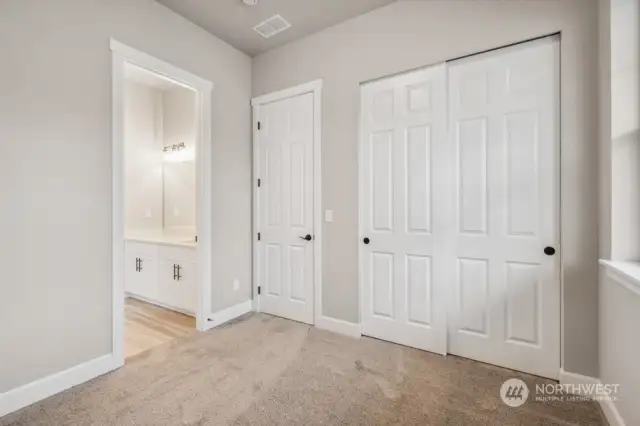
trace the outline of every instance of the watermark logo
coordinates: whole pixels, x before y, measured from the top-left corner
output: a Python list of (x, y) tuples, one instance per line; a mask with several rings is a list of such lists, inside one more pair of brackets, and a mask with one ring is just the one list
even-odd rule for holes
[(529, 396), (529, 389), (525, 382), (517, 378), (513, 378), (505, 381), (501, 386), (500, 393), (502, 400), (505, 404), (511, 407), (518, 407), (524, 404), (527, 400)]
[[(533, 391), (532, 400), (538, 402), (549, 402), (553, 401), (562, 402), (601, 401), (617, 401), (620, 384), (585, 383), (577, 384), (543, 383), (545, 384), (536, 384)], [(512, 378), (505, 381), (500, 388), (500, 395), (503, 402), (510, 407), (520, 407), (529, 399), (530, 391), (526, 383), (518, 378)]]
[(620, 384), (587, 383), (573, 384), (547, 383), (549, 384), (536, 384), (535, 395), (535, 400), (542, 402), (556, 401), (567, 402), (577, 402), (593, 400), (598, 401), (616, 401)]

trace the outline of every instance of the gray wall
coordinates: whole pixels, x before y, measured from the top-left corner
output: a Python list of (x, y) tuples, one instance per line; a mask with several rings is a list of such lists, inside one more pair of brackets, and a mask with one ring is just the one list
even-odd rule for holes
[[(601, 20), (600, 30), (601, 50), (601, 72), (600, 76), (601, 96), (601, 130), (600, 209), (602, 215), (600, 221), (601, 257), (621, 261), (632, 261), (635, 266), (640, 259), (640, 145), (640, 0), (600, 0)], [(637, 365), (640, 348), (637, 326), (640, 322), (640, 294), (620, 284), (628, 280), (613, 272), (615, 268), (601, 267), (599, 299), (599, 377), (603, 383), (619, 384), (618, 400), (614, 401), (617, 410), (627, 425), (640, 424), (640, 408), (637, 403), (640, 392), (640, 370)], [(627, 267), (632, 262), (615, 262), (619, 266)]]
[[(3, 148), (0, 157), (0, 337), (0, 393), (111, 352), (111, 68), (110, 37), (206, 78), (215, 84), (213, 99), (213, 232), (216, 243), (212, 258), (214, 275), (213, 303), (216, 310), (250, 298), (250, 190), (251, 168), (250, 131), (251, 59), (170, 11), (149, 0), (1, 0), (0, 7), (0, 139)], [(239, 277), (242, 289), (233, 293), (232, 281)]]
[(611, 189), (611, 260), (640, 260), (640, 194), (640, 120), (640, 0), (610, 0), (610, 86), (611, 90), (610, 109)]
[(503, 1), (401, 1), (254, 58), (253, 63), (253, 95), (257, 96), (319, 78), (324, 79), (323, 98), (323, 208), (335, 210), (334, 222), (324, 226), (322, 315), (353, 322), (359, 322), (358, 291), (358, 173), (357, 155), (359, 112), (359, 84), (364, 81), (446, 60), (467, 54), (555, 32), (562, 31), (562, 224), (563, 294), (563, 365), (566, 370), (592, 376), (597, 375), (598, 243), (598, 181), (597, 177), (598, 101), (598, 69), (597, 0)]
[(607, 276), (606, 267), (601, 267), (600, 308), (600, 380), (606, 384), (619, 384), (618, 400), (614, 404), (627, 425), (640, 425), (640, 408), (638, 404), (638, 397), (640, 393), (640, 368), (638, 368), (638, 355), (640, 351), (640, 339), (638, 339), (638, 324), (640, 324), (640, 295), (623, 286), (618, 279), (613, 279)]

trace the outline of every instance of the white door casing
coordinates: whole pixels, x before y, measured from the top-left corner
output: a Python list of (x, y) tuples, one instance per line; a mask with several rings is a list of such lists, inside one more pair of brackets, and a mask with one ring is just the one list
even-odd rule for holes
[(437, 207), (446, 203), (447, 170), (437, 159), (446, 156), (446, 67), (442, 64), (429, 68), (362, 85), (361, 111), (362, 129), (360, 152), (361, 169), (360, 184), (360, 275), (362, 295), (361, 312), (363, 334), (442, 354), (446, 353), (446, 305), (440, 302), (446, 299), (444, 251), (445, 210)]
[[(448, 281), (452, 286), (449, 331), (449, 353), (556, 379), (560, 365), (559, 142), (559, 44), (556, 36), (456, 61), (449, 64), (449, 156), (453, 182), (453, 219), (451, 231), (447, 233), (454, 242), (453, 250), (447, 258)], [(558, 253), (553, 256), (544, 255), (545, 246), (553, 247)]]
[[(310, 324), (314, 323), (314, 99), (314, 93), (306, 93), (259, 105), (256, 110), (260, 127), (256, 137), (257, 173), (260, 183), (257, 193), (257, 217), (256, 224), (260, 239), (256, 245), (256, 269), (257, 281), (260, 288), (260, 311)], [(305, 236), (310, 236), (311, 240), (304, 240)]]
[(113, 369), (124, 365), (124, 308), (126, 268), (124, 233), (124, 153), (124, 101), (125, 65), (132, 64), (189, 89), (196, 91), (198, 100), (197, 115), (198, 129), (195, 143), (196, 151), (197, 195), (197, 225), (198, 235), (196, 283), (197, 287), (196, 328), (201, 331), (211, 328), (214, 323), (210, 321), (212, 298), (211, 278), (212, 238), (211, 232), (212, 200), (212, 178), (211, 107), (213, 86), (211, 82), (161, 60), (111, 39), (109, 44), (112, 55), (112, 229), (112, 340)]

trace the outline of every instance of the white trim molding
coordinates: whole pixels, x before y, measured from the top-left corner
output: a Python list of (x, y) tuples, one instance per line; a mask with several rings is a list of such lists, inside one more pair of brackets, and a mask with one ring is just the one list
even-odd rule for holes
[(599, 263), (605, 267), (607, 271), (607, 276), (630, 291), (640, 296), (640, 262), (624, 261), (618, 261), (600, 260)]
[(252, 107), (258, 106), (277, 101), (297, 96), (308, 93), (318, 93), (322, 90), (323, 82), (322, 78), (313, 81), (289, 88), (252, 98), (251, 103)]
[(589, 396), (593, 397), (598, 395), (594, 391), (595, 385), (600, 384), (600, 380), (596, 378), (575, 373), (568, 372), (561, 368), (559, 375), (559, 383), (563, 385), (572, 385), (568, 389), (574, 391), (571, 393), (582, 396)]
[(253, 311), (253, 300), (248, 300), (246, 301), (210, 315), (207, 320), (206, 329), (210, 329), (219, 326), (223, 324), (239, 317), (245, 314)]
[[(254, 98), (250, 101), (253, 108), (253, 180), (258, 179), (258, 151), (256, 142), (258, 137), (257, 130), (258, 115), (257, 110), (261, 105), (309, 93), (314, 93), (314, 111), (313, 172), (314, 228), (313, 232), (314, 236), (314, 324), (317, 325), (322, 316), (322, 247), (323, 239), (322, 220), (323, 216), (322, 203), (322, 94), (323, 80), (320, 79)], [(255, 312), (260, 312), (260, 303), (258, 293), (257, 261), (258, 247), (254, 238), (252, 251), (254, 308)], [(258, 230), (259, 199), (256, 186), (253, 185), (253, 236)]]
[(158, 59), (148, 54), (133, 48), (114, 39), (110, 39), (110, 49), (113, 53), (117, 53), (126, 59), (128, 62), (149, 70), (161, 77), (173, 83), (177, 83), (189, 89), (200, 89), (208, 91), (212, 91), (214, 87), (213, 83), (207, 80), (173, 65)]
[(27, 384), (9, 391), (0, 395), (0, 417), (1, 417), (80, 384), (107, 373), (119, 367), (118, 361), (112, 354), (108, 354), (87, 362)]
[(597, 398), (602, 410), (610, 426), (626, 426), (625, 422), (618, 411), (614, 401), (606, 398), (598, 398), (600, 396), (594, 388), (603, 383), (597, 378), (569, 372), (561, 368), (559, 376), (559, 382), (563, 385), (574, 385), (567, 389), (577, 395)]
[(608, 399), (606, 400), (599, 401), (602, 410), (605, 417), (609, 423), (610, 426), (626, 426), (626, 424), (616, 407), (614, 402)]
[(212, 215), (212, 182), (211, 163), (212, 151), (211, 128), (211, 99), (213, 83), (145, 53), (111, 39), (110, 48), (112, 55), (112, 198), (112, 279), (113, 297), (112, 304), (113, 322), (112, 351), (117, 367), (124, 365), (124, 278), (125, 274), (124, 243), (124, 102), (123, 102), (125, 66), (131, 64), (149, 71), (162, 78), (196, 92), (198, 103), (198, 129), (196, 145), (197, 203), (197, 231), (198, 235), (197, 256), (197, 291), (196, 328), (201, 331), (209, 328), (208, 315), (211, 311), (212, 299), (212, 277), (211, 262), (213, 237), (210, 219)]
[(344, 335), (355, 338), (360, 338), (362, 333), (361, 332), (361, 325), (342, 320), (324, 316), (320, 316), (322, 317), (316, 318), (316, 328), (325, 330)]

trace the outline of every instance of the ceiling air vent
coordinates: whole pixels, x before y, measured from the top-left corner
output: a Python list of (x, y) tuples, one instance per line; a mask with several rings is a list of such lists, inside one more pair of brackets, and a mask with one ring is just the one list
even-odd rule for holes
[(262, 22), (253, 28), (255, 31), (265, 38), (269, 38), (291, 27), (291, 24), (287, 21), (280, 15), (275, 15)]

